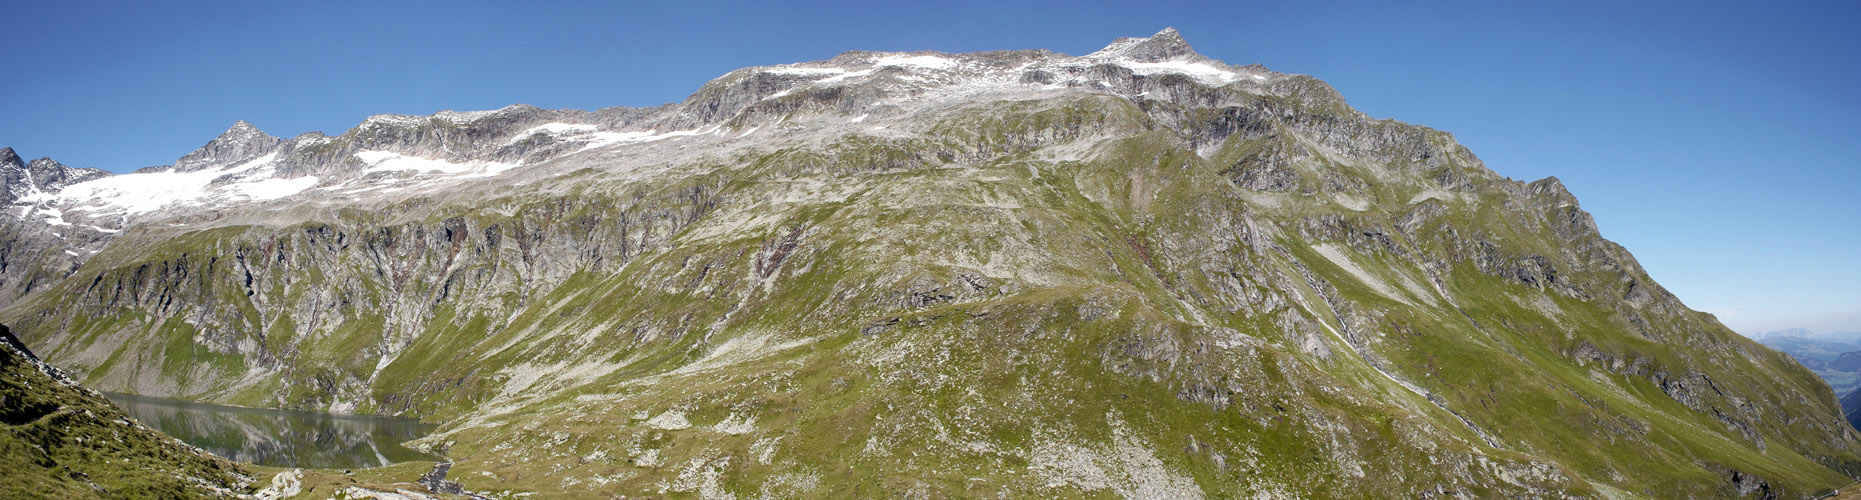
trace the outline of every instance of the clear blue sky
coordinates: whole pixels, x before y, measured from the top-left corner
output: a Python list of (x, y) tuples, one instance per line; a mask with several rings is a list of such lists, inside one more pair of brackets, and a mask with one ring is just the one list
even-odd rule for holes
[(1522, 2), (1293, 4), (1132, 2), (1023, 4), (864, 2), (796, 6), (771, 4), (502, 2), (158, 3), (8, 2), (0, 81), (0, 143), (25, 155), (120, 171), (171, 162), (242, 118), (283, 137), (315, 130), (338, 134), (371, 114), (491, 109), (514, 103), (573, 108), (653, 105), (678, 100), (707, 80), (737, 67), (825, 59), (845, 50), (974, 50), (1040, 48), (1083, 55), (1120, 36), (1142, 36), (1173, 25), (1203, 54), (1225, 61), (1323, 77), (1366, 113), (1452, 131), (1499, 173), (1521, 180), (1558, 175), (1594, 214), (1606, 236), (1630, 248), (1653, 276), (1693, 307), (1717, 313), (1726, 324), (1745, 332), (1790, 326), (1861, 331), (1861, 173), (1861, 2), (1619, 5), (1615, 2), (1529, 6)]

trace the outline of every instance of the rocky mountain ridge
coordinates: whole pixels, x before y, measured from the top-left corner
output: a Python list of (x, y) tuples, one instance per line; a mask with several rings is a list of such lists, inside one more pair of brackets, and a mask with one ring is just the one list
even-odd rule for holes
[[(1150, 99), (1150, 92), (1192, 92), (1182, 77), (1204, 84), (1231, 84), (1286, 94), (1262, 87), (1270, 82), (1311, 78), (1277, 74), (1258, 67), (1234, 68), (1195, 53), (1179, 35), (1169, 31), (1153, 37), (1125, 39), (1083, 58), (1033, 50), (968, 54), (850, 52), (825, 62), (746, 68), (708, 83), (682, 103), (647, 109), (612, 108), (596, 111), (548, 110), (518, 105), (492, 111), (440, 113), (432, 116), (376, 115), (337, 138), (314, 132), (289, 139), (276, 138), (243, 121), (169, 166), (151, 167), (61, 194), (61, 187), (99, 178), (102, 171), (84, 168), (83, 175), (11, 201), (15, 209), (51, 215), (63, 223), (90, 223), (117, 230), (130, 221), (214, 208), (217, 204), (297, 198), (329, 197), (485, 177), (513, 168), (538, 165), (566, 154), (685, 138), (718, 140), (730, 128), (740, 138), (754, 134), (762, 123), (799, 110), (833, 111), (862, 121), (873, 114), (903, 114), (921, 108), (952, 105), (974, 96), (1030, 94), (1081, 87)], [(181, 176), (210, 171), (216, 175)]]
[(272, 137), (243, 124), (167, 168), (91, 180), (15, 200), (0, 234), (0, 321), (24, 326), (37, 349), (103, 389), (252, 405), (415, 416), (443, 423), (441, 433), (415, 444), (456, 459), (453, 475), (473, 492), (509, 488), (551, 496), (683, 494), (705, 498), (852, 496), (1387, 497), (1799, 497), (1846, 484), (1861, 473), (1861, 442), (1825, 385), (1792, 360), (1733, 333), (1655, 284), (1626, 250), (1607, 240), (1556, 178), (1523, 183), (1495, 174), (1445, 132), (1360, 114), (1322, 80), (1207, 59), (1170, 29), (1077, 57), (1036, 50), (961, 54), (848, 52), (827, 61), (747, 68), (715, 78), (678, 104), (585, 111), (523, 107), (428, 116), (377, 115), (339, 136)]
[(21, 159), (11, 147), (0, 148), (0, 203), (11, 204), (18, 199), (31, 197), (44, 192), (56, 192), (66, 186), (110, 175), (106, 170), (68, 167), (45, 156), (27, 163)]

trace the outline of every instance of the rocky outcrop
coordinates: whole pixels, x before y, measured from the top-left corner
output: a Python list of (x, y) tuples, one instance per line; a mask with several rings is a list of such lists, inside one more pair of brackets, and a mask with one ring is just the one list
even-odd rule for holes
[(1780, 498), (1778, 492), (1774, 491), (1769, 483), (1753, 475), (1734, 470), (1728, 473), (1733, 487), (1741, 497), (1763, 500), (1775, 500)]
[(430, 493), (459, 495), (465, 493), (460, 483), (445, 479), (452, 463), (440, 463), (435, 465), (433, 469), (426, 474), (421, 476), (418, 483), (427, 488)]

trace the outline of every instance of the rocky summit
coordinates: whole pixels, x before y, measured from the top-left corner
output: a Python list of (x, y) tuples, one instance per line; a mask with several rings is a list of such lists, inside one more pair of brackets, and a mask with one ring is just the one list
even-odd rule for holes
[(173, 164), (115, 176), (1, 155), (0, 318), (42, 357), (93, 389), (251, 406), (416, 417), (441, 427), (410, 446), (451, 459), (444, 493), (513, 498), (1808, 498), (1861, 478), (1861, 441), (1829, 387), (1795, 361), (1734, 333), (1656, 284), (1625, 248), (1608, 241), (1557, 178), (1522, 183), (1496, 174), (1446, 132), (1362, 114), (1320, 79), (1211, 60), (1170, 29), (1077, 57), (1046, 51), (845, 53), (826, 61), (746, 68), (713, 79), (681, 102), (650, 108), (551, 110), (519, 105), (492, 111), (373, 116), (340, 135), (271, 136), (244, 122)]

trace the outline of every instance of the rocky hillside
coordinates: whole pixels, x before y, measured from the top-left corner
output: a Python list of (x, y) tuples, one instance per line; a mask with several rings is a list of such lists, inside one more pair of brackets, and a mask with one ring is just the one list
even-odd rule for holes
[(0, 324), (0, 429), (0, 463), (5, 463), (5, 474), (0, 476), (0, 498), (232, 498), (245, 491), (250, 478), (240, 466), (202, 452), (132, 421), (101, 395), (80, 386), (27, 351), (5, 326)]
[(1628, 251), (1606, 239), (1556, 178), (1523, 183), (1496, 174), (1446, 132), (1363, 115), (1319, 79), (1204, 58), (1168, 29), (1078, 57), (1036, 50), (958, 54), (849, 52), (827, 61), (741, 69), (712, 80), (679, 104), (587, 112), (514, 106), (495, 111), (373, 117), (343, 134), (273, 138), (244, 123), (173, 165), (79, 183), (16, 200), (6, 227), (0, 286), (16, 297), (0, 319), (22, 327), (31, 346), (100, 389), (251, 405), (414, 416), (442, 423), (441, 432), (415, 444), (455, 460), (451, 475), (470, 491), (536, 492), (540, 497), (671, 496), (708, 498), (915, 497), (1357, 497), (1802, 498), (1861, 478), (1861, 443), (1825, 384), (1791, 359), (1737, 335), (1654, 284)]

